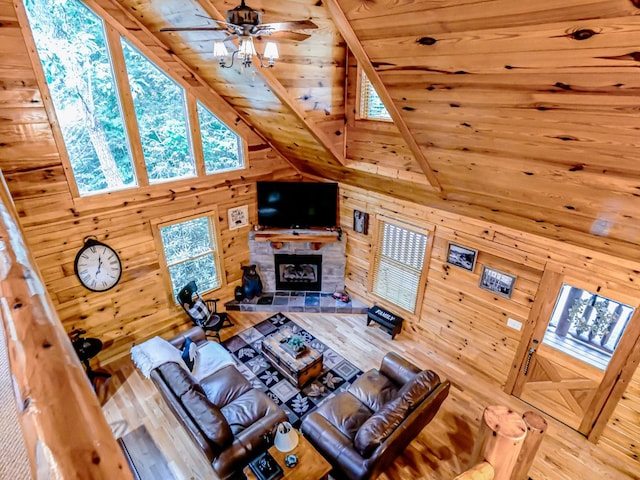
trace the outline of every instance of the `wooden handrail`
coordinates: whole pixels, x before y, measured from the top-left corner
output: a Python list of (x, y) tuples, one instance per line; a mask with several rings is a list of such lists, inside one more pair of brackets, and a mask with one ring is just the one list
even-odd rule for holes
[(122, 452), (114, 438), (96, 397), (55, 310), (24, 241), (17, 219), (14, 207), (3, 179), (0, 175), (0, 309), (6, 337), (0, 341), (6, 341), (19, 416), (31, 469), (32, 478), (105, 480), (120, 479), (128, 480), (133, 478)]
[(470, 469), (464, 472), (457, 476), (454, 480), (494, 480), (495, 471), (491, 464), (487, 462), (483, 462), (476, 465)]

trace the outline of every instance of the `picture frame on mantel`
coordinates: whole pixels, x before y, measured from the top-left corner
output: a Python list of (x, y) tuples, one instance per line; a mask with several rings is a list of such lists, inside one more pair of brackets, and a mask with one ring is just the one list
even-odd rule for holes
[(248, 205), (244, 205), (242, 206), (236, 207), (228, 209), (228, 220), (229, 230), (233, 230), (248, 226), (249, 222)]
[(517, 277), (513, 275), (497, 270), (487, 266), (483, 265), (482, 273), (480, 278), (479, 287), (506, 298), (511, 298), (515, 282)]
[(353, 225), (353, 229), (356, 233), (360, 233), (366, 235), (368, 234), (369, 214), (358, 210), (354, 210)]

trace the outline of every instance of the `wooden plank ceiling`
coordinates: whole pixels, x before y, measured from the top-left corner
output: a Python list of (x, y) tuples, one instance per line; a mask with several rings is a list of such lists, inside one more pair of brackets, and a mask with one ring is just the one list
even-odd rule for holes
[[(263, 23), (310, 19), (319, 26), (306, 41), (278, 39), (280, 57), (274, 69), (256, 69), (255, 73), (219, 68), (212, 54), (213, 40), (221, 37), (219, 32), (159, 32), (159, 28), (207, 25), (201, 14), (223, 20), (225, 11), (238, 5), (234, 0), (93, 0), (102, 5), (118, 6), (127, 29), (148, 29), (224, 99), (301, 172), (351, 184), (401, 198), (604, 250), (640, 258), (640, 253), (633, 253), (640, 238), (640, 163), (637, 158), (640, 123), (640, 2), (629, 0), (540, 0), (532, 3), (515, 0), (295, 0), (280, 1), (250, 0), (248, 5), (263, 12)], [(355, 83), (347, 64), (347, 44), (375, 84), (396, 122), (397, 129), (367, 138), (373, 149), (399, 146), (410, 158), (404, 165), (380, 155), (350, 157), (350, 139), (362, 143), (363, 138), (350, 137), (349, 126), (359, 123), (345, 107), (346, 85)]]

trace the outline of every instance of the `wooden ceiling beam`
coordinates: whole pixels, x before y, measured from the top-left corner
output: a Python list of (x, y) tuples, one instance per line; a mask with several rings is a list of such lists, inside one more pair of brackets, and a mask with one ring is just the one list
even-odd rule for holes
[(326, 0), (326, 4), (336, 26), (378, 94), (399, 131), (433, 188), (442, 191), (442, 187), (435, 173), (400, 112), (375, 69), (337, 0)]
[[(259, 59), (253, 58), (253, 64), (255, 69), (265, 82), (274, 95), (287, 107), (291, 110), (294, 114), (303, 124), (312, 135), (331, 155), (335, 161), (344, 166), (346, 162), (344, 148), (340, 151), (336, 149), (334, 144), (326, 133), (312, 120), (307, 115), (295, 99), (291, 97), (287, 90), (275, 76), (270, 69), (261, 67)], [(226, 17), (216, 8), (210, 0), (197, 0), (200, 5), (211, 15), (214, 20), (226, 21)]]

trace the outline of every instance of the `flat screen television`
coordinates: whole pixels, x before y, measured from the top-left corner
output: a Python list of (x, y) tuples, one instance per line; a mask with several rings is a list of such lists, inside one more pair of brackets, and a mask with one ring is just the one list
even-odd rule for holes
[(257, 182), (258, 223), (263, 227), (280, 228), (329, 228), (337, 226), (337, 203), (338, 187), (337, 183), (283, 182)]

